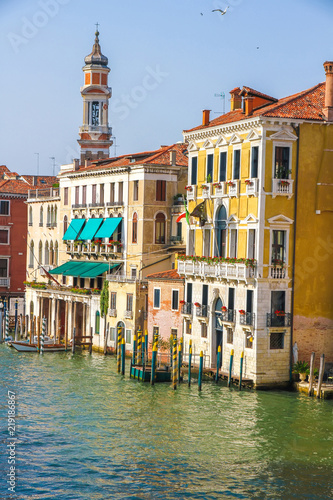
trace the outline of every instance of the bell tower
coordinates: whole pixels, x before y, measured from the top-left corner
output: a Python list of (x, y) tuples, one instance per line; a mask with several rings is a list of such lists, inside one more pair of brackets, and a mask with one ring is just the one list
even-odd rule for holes
[(108, 58), (101, 53), (101, 48), (99, 42), (98, 24), (95, 34), (95, 41), (91, 53), (85, 57), (85, 66), (83, 67), (84, 77), (84, 86), (80, 89), (83, 100), (83, 124), (79, 130), (80, 139), (78, 140), (81, 150), (80, 160), (82, 165), (87, 160), (96, 160), (109, 157), (109, 149), (113, 142), (111, 141), (112, 130), (108, 124), (108, 102), (113, 91), (108, 86), (108, 76), (110, 69), (108, 66)]

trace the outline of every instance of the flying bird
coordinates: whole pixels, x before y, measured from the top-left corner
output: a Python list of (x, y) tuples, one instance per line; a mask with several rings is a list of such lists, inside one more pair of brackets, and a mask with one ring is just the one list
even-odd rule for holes
[(227, 10), (229, 7), (228, 5), (224, 11), (221, 9), (215, 9), (211, 11), (214, 12), (220, 12), (222, 16), (223, 15), (226, 14)]

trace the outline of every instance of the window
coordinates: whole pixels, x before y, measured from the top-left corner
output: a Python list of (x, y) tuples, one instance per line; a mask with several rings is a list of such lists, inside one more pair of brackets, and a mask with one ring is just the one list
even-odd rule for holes
[(288, 147), (282, 147), (278, 146), (276, 147), (275, 148), (275, 162), (274, 177), (280, 179), (288, 179), (290, 174), (289, 165), (290, 148)]
[(156, 183), (156, 201), (166, 201), (166, 181), (164, 180), (157, 180)]
[(227, 157), (227, 152), (221, 152), (220, 155), (219, 174), (219, 181), (221, 182), (225, 182), (226, 180), (226, 173), (227, 161), (226, 163)]
[(104, 184), (100, 184), (100, 204), (103, 205), (104, 205)]
[(246, 334), (245, 343), (245, 347), (248, 348), (252, 349), (253, 347), (253, 335), (249, 332), (247, 330)]
[(9, 201), (3, 200), (1, 200), (0, 203), (0, 215), (9, 215)]
[(42, 227), (43, 225), (43, 207), (41, 207), (40, 210), (40, 219), (39, 226)]
[(67, 230), (68, 226), (68, 220), (67, 215), (64, 216), (63, 225), (63, 233), (64, 235)]
[(83, 186), (82, 187), (82, 204), (85, 205), (86, 205), (87, 201), (86, 200), (87, 186), (85, 185)]
[(157, 341), (158, 341), (159, 333), (159, 327), (155, 326), (153, 326), (153, 336), (154, 342)]
[(58, 263), (58, 243), (56, 240), (55, 244), (54, 255), (54, 265), (56, 265), (57, 267)]
[(208, 285), (204, 284), (202, 287), (202, 307), (207, 313), (208, 299)]
[(115, 327), (111, 327), (110, 330), (110, 339), (111, 341), (115, 341), (116, 337), (116, 329)]
[(174, 328), (171, 328), (171, 335), (173, 338), (177, 338), (178, 334), (178, 330)]
[(229, 288), (228, 291), (228, 309), (230, 310), (234, 310), (234, 306), (235, 290), (234, 288)]
[(179, 290), (172, 290), (172, 297), (171, 306), (172, 310), (178, 311), (179, 309)]
[(98, 126), (100, 123), (100, 118), (99, 113), (100, 115), (100, 104), (98, 101), (94, 101), (92, 102), (91, 111), (91, 124), (94, 126)]
[(85, 284), (85, 278), (80, 278), (80, 288), (84, 288)]
[(5, 278), (3, 277), (8, 277), (8, 259), (1, 258), (0, 261), (0, 277)]
[(284, 333), (276, 332), (271, 332), (270, 335), (270, 349), (284, 349)]
[(123, 182), (119, 182), (118, 191), (118, 201), (119, 203), (123, 203)]
[(234, 150), (233, 155), (233, 179), (236, 180), (240, 178), (240, 155), (241, 151), (238, 149), (239, 150)]
[(177, 241), (181, 241), (182, 239), (182, 223), (180, 222), (178, 222), (176, 228), (177, 226)]
[(49, 265), (49, 245), (47, 241), (45, 242), (44, 259), (44, 263), (45, 265)]
[(29, 218), (28, 225), (31, 226), (33, 225), (33, 216), (32, 207), (29, 207)]
[(137, 268), (135, 267), (131, 267), (131, 278), (136, 279), (137, 277)]
[(115, 200), (115, 183), (110, 183), (110, 201), (112, 204)]
[(194, 249), (195, 231), (190, 229), (189, 228), (188, 237), (188, 249), (187, 254), (189, 255), (193, 255), (194, 253)]
[(249, 229), (248, 234), (248, 258), (250, 259), (254, 259), (255, 257), (255, 248), (256, 230), (254, 229)]
[(64, 190), (64, 205), (68, 205), (68, 187), (65, 187)]
[(207, 338), (207, 324), (204, 322), (202, 322), (201, 325), (201, 337), (206, 338)]
[[(50, 244), (49, 259), (49, 263), (50, 265), (54, 265), (54, 250), (53, 243), (51, 240)], [(82, 288), (84, 287), (84, 283), (83, 282)]]
[(38, 254), (38, 258), (39, 264), (42, 264), (43, 254), (43, 245), (41, 240), (39, 243)]
[(187, 320), (186, 318), (185, 323), (185, 333), (187, 334), (191, 334), (192, 332), (192, 326), (190, 320)]
[(209, 257), (210, 255), (210, 236), (211, 232), (210, 229), (205, 229), (204, 232), (204, 239), (203, 254), (204, 256)]
[(285, 253), (286, 235), (286, 231), (282, 230), (273, 230), (272, 233), (272, 259), (271, 263), (274, 265), (281, 265), (286, 262), (285, 261), (285, 257), (286, 257)]
[(127, 293), (126, 296), (126, 310), (130, 312), (134, 311), (133, 310), (133, 294), (129, 293)]
[(248, 313), (252, 313), (253, 311), (253, 290), (247, 290), (246, 293), (246, 312)]
[(206, 175), (206, 182), (210, 183), (213, 182), (213, 165), (214, 155), (212, 154), (208, 154), (207, 156)]
[(131, 335), (131, 331), (130, 329), (126, 329), (125, 336), (125, 343), (127, 344), (131, 344), (132, 342)]
[(191, 185), (196, 185), (197, 183), (197, 168), (198, 158), (196, 157), (192, 157), (191, 162), (190, 182)]
[(99, 311), (96, 311), (95, 320), (95, 334), (99, 334), (100, 332), (100, 315)]
[(95, 184), (93, 185), (92, 186), (92, 203), (96, 203), (96, 193), (97, 185)]
[(136, 213), (133, 214), (132, 223), (132, 243), (137, 243), (137, 228), (138, 218)]
[(34, 260), (34, 243), (32, 240), (30, 243), (29, 264), (29, 268), (33, 268)]
[(78, 205), (79, 203), (79, 194), (80, 188), (81, 187), (77, 186), (75, 188), (75, 204)]
[(258, 176), (258, 163), (259, 151), (259, 147), (257, 146), (251, 148), (251, 178), (257, 178)]
[(160, 307), (161, 289), (159, 288), (154, 288), (153, 297), (153, 307), (159, 309)]
[(159, 212), (156, 216), (155, 221), (155, 243), (158, 244), (165, 244), (165, 227), (166, 225), (165, 216), (163, 213)]
[(0, 229), (0, 244), (9, 244), (9, 229)]
[(110, 295), (110, 309), (115, 310), (116, 308), (117, 297), (117, 293), (115, 292), (111, 292)]
[(187, 303), (192, 303), (192, 283), (187, 283), (186, 292), (186, 299)]
[(232, 258), (236, 258), (237, 256), (237, 229), (231, 229), (230, 232), (230, 257)]
[(227, 328), (227, 338), (226, 342), (229, 344), (233, 344), (233, 329), (231, 328)]
[(138, 201), (139, 182), (140, 181), (137, 180), (133, 181), (133, 201)]

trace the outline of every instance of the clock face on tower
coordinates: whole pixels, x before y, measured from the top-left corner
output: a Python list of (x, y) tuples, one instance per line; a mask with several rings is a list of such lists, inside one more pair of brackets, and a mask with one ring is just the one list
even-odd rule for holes
[(93, 102), (92, 103), (92, 125), (94, 126), (98, 126), (99, 124), (99, 102), (95, 101)]

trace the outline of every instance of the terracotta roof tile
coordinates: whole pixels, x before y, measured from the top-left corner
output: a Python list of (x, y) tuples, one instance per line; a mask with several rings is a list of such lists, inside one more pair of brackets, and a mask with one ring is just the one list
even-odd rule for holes
[(270, 100), (277, 103), (278, 99), (268, 95), (260, 92), (256, 90), (246, 86), (243, 86), (241, 91), (240, 94), (241, 95), (247, 94), (254, 95), (260, 97), (264, 99)]
[(167, 271), (159, 272), (147, 275), (146, 278), (150, 280), (178, 280), (184, 282), (184, 278), (181, 278), (177, 271), (175, 270), (169, 270)]

